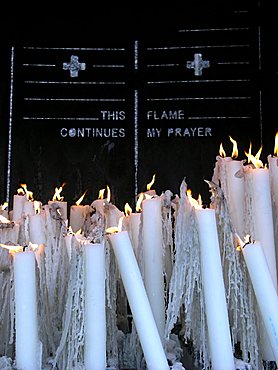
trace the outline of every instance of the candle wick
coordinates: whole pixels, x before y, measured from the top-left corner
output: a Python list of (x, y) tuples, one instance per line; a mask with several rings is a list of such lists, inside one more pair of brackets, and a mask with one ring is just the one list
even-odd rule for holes
[(23, 245), (23, 252), (25, 252), (28, 247), (26, 244), (24, 247)]

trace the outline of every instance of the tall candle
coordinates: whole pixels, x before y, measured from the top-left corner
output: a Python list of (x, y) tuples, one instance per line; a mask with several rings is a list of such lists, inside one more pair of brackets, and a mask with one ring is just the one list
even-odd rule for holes
[(248, 270), (261, 314), (273, 353), (275, 361), (278, 365), (278, 296), (268, 265), (261, 243), (257, 242), (253, 243), (247, 243), (242, 249), (243, 254)]
[(129, 233), (132, 244), (136, 258), (138, 259), (139, 237), (140, 228), (141, 218), (141, 213), (131, 213), (129, 217)]
[(212, 370), (235, 370), (235, 366), (232, 347), (225, 291), (218, 238), (215, 214), (214, 209), (197, 209), (196, 207), (195, 212), (197, 220), (200, 245), (201, 269), (204, 292), (205, 304), (205, 309), (207, 321), (209, 345), (211, 357)]
[(26, 200), (26, 197), (22, 194), (23, 195), (15, 194), (13, 197), (13, 205), (12, 220), (14, 221), (18, 221), (22, 216), (23, 210), (23, 206)]
[(13, 254), (14, 268), (15, 300), (15, 312), (16, 334), (16, 344), (15, 348), (16, 354), (16, 365), (17, 369), (26, 370), (41, 370), (40, 344), (38, 334), (37, 309), (36, 286), (35, 263), (35, 255), (33, 251), (27, 251), (25, 252), (17, 252)]
[(70, 208), (70, 225), (74, 233), (83, 228), (84, 223), (87, 215), (90, 211), (89, 209), (91, 208), (87, 205), (83, 206), (84, 205), (72, 205)]
[(48, 201), (48, 203), (49, 205), (54, 204), (56, 204), (59, 208), (61, 216), (61, 217), (63, 220), (67, 220), (67, 202), (63, 201), (60, 201), (57, 200), (53, 201)]
[(236, 160), (230, 157), (222, 157), (218, 156), (216, 165), (214, 170), (214, 174), (212, 180), (217, 184), (219, 179), (221, 184), (221, 188), (227, 201), (228, 205), (229, 212), (233, 226), (236, 232), (243, 238), (244, 232), (244, 178), (236, 174), (242, 171), (243, 165), (243, 161)]
[(142, 200), (142, 219), (143, 225), (142, 225), (144, 266), (144, 283), (158, 330), (162, 341), (164, 340), (165, 322), (165, 303), (164, 286), (163, 263), (163, 238), (162, 225), (161, 202), (160, 196), (155, 198)]
[(39, 213), (41, 214), (36, 214), (29, 217), (29, 225), (30, 237), (30, 241), (35, 244), (44, 244), (47, 242), (46, 241), (45, 218), (43, 213)]
[(273, 281), (274, 285), (277, 291), (277, 275), (276, 258), (275, 245), (274, 232), (273, 219), (270, 188), (269, 171), (267, 168), (253, 168), (250, 166), (244, 166), (245, 191), (247, 199), (251, 199), (251, 209), (246, 209), (246, 214), (253, 223), (249, 225), (249, 230), (247, 229), (248, 233), (256, 240), (260, 241), (263, 248)]
[(105, 250), (104, 243), (98, 244), (90, 244), (92, 243), (84, 245), (85, 251), (85, 338), (84, 359), (86, 370), (106, 370), (106, 324), (105, 301)]
[(113, 248), (127, 296), (133, 317), (146, 362), (148, 370), (169, 370), (169, 368), (160, 337), (154, 318), (138, 266), (127, 231), (123, 231), (107, 236)]
[(30, 200), (25, 199), (25, 202), (23, 204), (23, 208), (22, 212), (23, 212), (25, 216), (30, 215), (34, 215), (35, 213), (34, 202)]

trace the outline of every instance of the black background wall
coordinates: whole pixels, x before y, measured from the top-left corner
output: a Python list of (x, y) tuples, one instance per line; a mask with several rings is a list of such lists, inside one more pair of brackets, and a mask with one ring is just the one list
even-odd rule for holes
[[(184, 176), (196, 196), (200, 191), (207, 204), (209, 199), (208, 189), (203, 180), (211, 178), (216, 156), (222, 141), (228, 156), (232, 150), (229, 135), (237, 140), (242, 160), (251, 140), (255, 153), (263, 143), (263, 161), (273, 151), (274, 137), (277, 130), (277, 27), (271, 7), (259, 2), (232, 2), (190, 4), (186, 7), (136, 8), (115, 7), (90, 11), (78, 6), (65, 13), (44, 7), (35, 14), (2, 14), (0, 51), (1, 55), (0, 83), (1, 157), (0, 202), (14, 194), (20, 183), (25, 182), (37, 198), (45, 202), (52, 197), (54, 187), (67, 182), (63, 192), (70, 205), (88, 188), (85, 203), (97, 198), (98, 190), (108, 184), (112, 190), (113, 199), (121, 209), (126, 201), (134, 205), (135, 194), (143, 190), (156, 172), (156, 190), (160, 192), (169, 189), (176, 194)], [(202, 70), (200, 75), (194, 75), (194, 69), (187, 68), (187, 61), (194, 61), (194, 54), (202, 54), (202, 59), (209, 62), (209, 67)], [(71, 77), (69, 70), (63, 69), (63, 63), (69, 63), (71, 56), (77, 56), (86, 69), (78, 71), (78, 77)]]

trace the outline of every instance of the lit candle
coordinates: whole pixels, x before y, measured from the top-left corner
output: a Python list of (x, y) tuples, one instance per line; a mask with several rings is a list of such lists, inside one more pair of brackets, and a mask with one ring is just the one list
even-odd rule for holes
[(17, 189), (17, 195), (16, 193), (13, 197), (13, 202), (12, 219), (13, 221), (17, 221), (21, 219), (23, 211), (23, 206), (26, 200), (26, 197), (23, 195), (25, 194), (23, 189), (22, 188), (18, 188), (20, 189)]
[(7, 211), (8, 203), (9, 202), (4, 202), (4, 204), (0, 205), (0, 215), (6, 218), (7, 219), (9, 218), (8, 209)]
[(34, 215), (29, 216), (29, 229), (30, 241), (34, 244), (45, 244), (46, 242), (45, 212), (41, 212), (41, 203), (36, 201), (34, 201), (35, 213)]
[(61, 217), (63, 220), (67, 220), (67, 202), (63, 201), (64, 198), (60, 196), (61, 193), (65, 184), (64, 182), (58, 189), (56, 186), (54, 195), (52, 201), (48, 201), (49, 206), (50, 205), (54, 203), (58, 205), (60, 211)]
[(83, 195), (76, 202), (76, 204), (70, 207), (70, 225), (73, 231), (73, 232), (77, 232), (79, 230), (83, 227), (86, 216), (89, 212), (89, 206), (84, 206), (80, 204), (84, 198), (85, 195), (87, 191), (85, 191)]
[(13, 258), (14, 274), (15, 300), (15, 321), (16, 343), (15, 347), (16, 361), (16, 368), (23, 370), (41, 370), (41, 343), (39, 340), (38, 332), (37, 311), (36, 284), (35, 261), (35, 253), (31, 250), (23, 251), (23, 247), (17, 246), (15, 247), (5, 246), (12, 251)]
[[(205, 303), (205, 309), (207, 322), (209, 346), (211, 358), (212, 369), (217, 370), (235, 370), (235, 366), (231, 338), (228, 315), (226, 298), (224, 282), (221, 261), (215, 214), (214, 209), (204, 209), (195, 201), (193, 204), (195, 208), (195, 212), (199, 236), (200, 248), (201, 270)], [(189, 196), (189, 199), (192, 203), (192, 199)]]
[(229, 212), (233, 226), (236, 232), (243, 238), (244, 232), (244, 180), (243, 175), (239, 177), (239, 172), (242, 172), (243, 166), (243, 161), (236, 160), (238, 153), (237, 144), (235, 140), (229, 137), (233, 144), (233, 151), (231, 157), (227, 157), (222, 145), (220, 145), (220, 151), (219, 149), (220, 156), (218, 156), (212, 180), (212, 181), (216, 183), (217, 185), (220, 180), (221, 188), (228, 203)]
[(160, 337), (153, 315), (142, 279), (130, 240), (127, 231), (123, 231), (109, 235), (108, 238), (113, 248), (127, 296), (136, 328), (145, 358), (148, 370), (169, 370), (169, 368)]
[(161, 198), (157, 196), (156, 198), (142, 200), (142, 227), (144, 266), (144, 282), (154, 317), (162, 342), (164, 340), (165, 322), (165, 302), (164, 285), (163, 262), (163, 238), (162, 225), (161, 202)]
[(263, 321), (269, 340), (276, 363), (278, 364), (278, 297), (275, 285), (273, 283), (272, 277), (270, 273), (264, 251), (260, 242), (253, 243), (249, 241), (244, 246), (244, 242), (240, 242), (243, 254), (254, 290)]
[(246, 198), (251, 201), (247, 205), (246, 214), (250, 217), (247, 219), (250, 225), (246, 225), (246, 231), (256, 240), (260, 241), (263, 248), (273, 281), (274, 285), (277, 291), (277, 278), (276, 255), (275, 248), (274, 227), (272, 209), (270, 186), (269, 170), (263, 167), (263, 163), (259, 159), (261, 148), (255, 156), (250, 153), (245, 153), (250, 160), (252, 161), (253, 165), (248, 165), (244, 166), (244, 175)]
[(109, 203), (110, 201), (111, 194), (109, 186), (107, 186), (107, 196), (104, 200), (104, 196), (105, 188), (100, 190), (99, 191), (99, 195), (97, 200), (93, 201), (91, 206), (104, 217), (104, 209), (105, 201)]
[(89, 243), (84, 245), (85, 251), (85, 339), (84, 358), (86, 370), (106, 370), (106, 324), (105, 301), (105, 248), (104, 243), (94, 244)]

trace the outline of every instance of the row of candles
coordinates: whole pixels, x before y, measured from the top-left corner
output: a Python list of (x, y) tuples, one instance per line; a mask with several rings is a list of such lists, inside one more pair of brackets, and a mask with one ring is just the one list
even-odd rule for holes
[[(105, 284), (105, 247), (104, 240), (99, 243), (93, 243), (83, 235), (78, 235), (93, 208), (106, 219), (106, 237), (113, 249), (146, 361), (148, 369), (169, 369), (165, 353), (163, 347), (165, 343), (165, 288), (163, 272), (163, 242), (161, 212), (163, 197), (157, 196), (151, 188), (154, 178), (146, 192), (139, 197), (142, 202), (142, 212), (132, 213), (126, 216), (110, 203), (108, 187), (107, 198), (95, 200), (90, 206), (77, 204), (70, 207), (70, 224), (73, 230), (64, 237), (70, 258), (73, 237), (85, 247), (85, 315), (86, 319), (84, 361), (87, 370), (106, 369)], [(268, 156), (269, 169), (265, 167), (259, 159), (260, 151), (253, 157), (250, 150), (246, 154), (251, 163), (244, 166), (244, 161), (236, 160), (236, 143), (231, 137), (234, 147), (232, 156), (227, 158), (222, 148), (216, 164), (212, 181), (216, 184), (220, 183), (229, 208), (230, 216), (238, 242), (238, 247), (243, 253), (257, 299), (271, 351), (263, 354), (264, 360), (275, 360), (278, 364), (278, 306), (276, 257), (274, 227), (277, 220), (272, 217), (278, 214), (278, 136), (276, 135), (274, 156)], [(36, 319), (36, 287), (35, 260), (47, 246), (44, 229), (44, 213), (35, 209), (36, 204), (26, 186), (22, 185), (22, 194), (14, 195), (13, 210), (9, 213), (2, 207), (0, 222), (8, 224), (12, 222), (14, 228), (19, 228), (21, 217), (28, 217), (31, 242), (41, 246), (34, 251), (32, 243), (28, 248), (5, 246), (12, 251), (14, 263), (16, 314), (16, 366), (23, 370), (40, 370), (39, 360), (35, 360), (40, 352)], [(235, 370), (235, 366), (229, 324), (215, 213), (215, 209), (205, 208), (188, 193), (187, 197), (194, 210), (197, 222), (200, 245), (201, 266), (210, 349), (210, 356), (213, 369)], [(56, 204), (62, 220), (67, 220), (67, 204), (60, 196), (63, 187), (57, 188), (53, 199), (48, 205)], [(143, 272), (138, 268), (139, 239), (143, 239)], [(252, 226), (247, 230), (246, 199), (249, 200), (252, 213)], [(251, 234), (253, 240), (244, 238), (247, 231)], [(30, 344), (26, 349), (25, 342), (27, 337)]]

